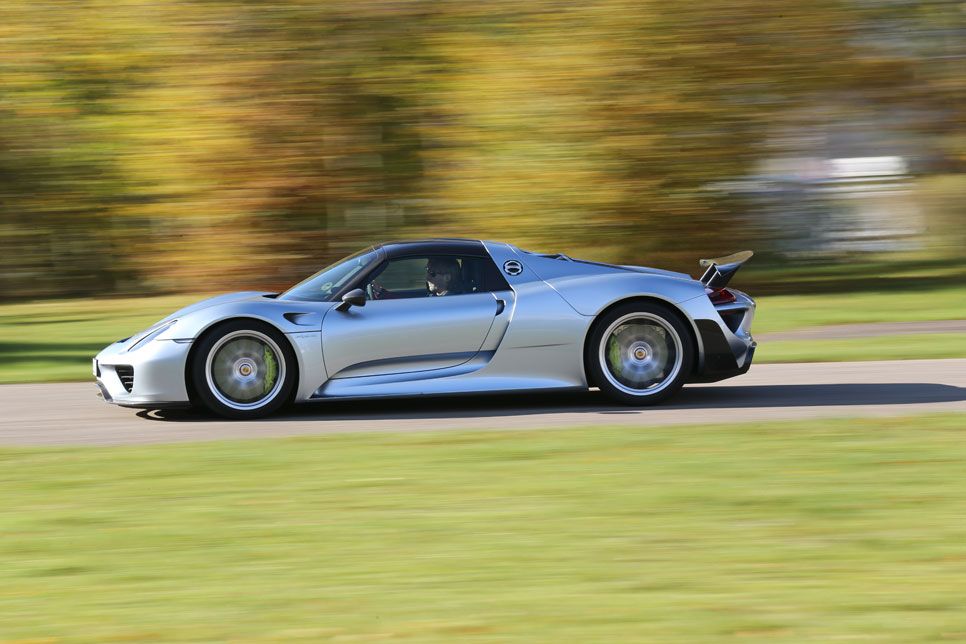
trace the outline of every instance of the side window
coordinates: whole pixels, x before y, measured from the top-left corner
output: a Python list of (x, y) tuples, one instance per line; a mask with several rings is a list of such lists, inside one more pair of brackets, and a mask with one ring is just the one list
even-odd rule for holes
[(384, 299), (396, 299), (428, 296), (426, 281), (426, 258), (401, 258), (390, 261), (384, 268), (371, 278), (366, 287), (367, 299), (373, 300)]
[(369, 279), (365, 288), (369, 300), (448, 296), (496, 290), (504, 290), (509, 288), (490, 259), (481, 257), (446, 255), (397, 258), (388, 262), (383, 269)]

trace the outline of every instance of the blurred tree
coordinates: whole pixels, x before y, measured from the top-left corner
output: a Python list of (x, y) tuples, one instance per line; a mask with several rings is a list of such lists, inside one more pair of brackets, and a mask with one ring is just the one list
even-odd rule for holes
[[(87, 294), (110, 291), (137, 281), (125, 256), (113, 257), (115, 246), (124, 240), (124, 230), (112, 217), (112, 206), (125, 198), (119, 189), (119, 166), (103, 130), (112, 123), (114, 98), (130, 77), (123, 64), (99, 54), (103, 43), (95, 44), (77, 36), (78, 25), (70, 21), (80, 16), (61, 15), (30, 3), (4, 4), (0, 14), (0, 224), (0, 287), (5, 295)], [(52, 46), (53, 34), (60, 35), (56, 47)]]
[(932, 141), (922, 167), (952, 176), (963, 171), (963, 48), (955, 3), (828, 0), (795, 4), (748, 0), (669, 4), (652, 0), (442, 2), (403, 0), (245, 2), (241, 0), (91, 0), (39, 2), (11, 0), (0, 5), (0, 285), (3, 297), (281, 286), (358, 246), (394, 236), (455, 235), (505, 239), (529, 247), (622, 262), (654, 262), (691, 270), (696, 256), (731, 250), (770, 233), (752, 224), (740, 199), (719, 187), (749, 174), (761, 158), (794, 151), (776, 134), (894, 108), (924, 115), (907, 126)]
[(440, 217), (454, 231), (469, 229), (490, 236), (509, 236), (523, 242), (628, 262), (657, 257), (690, 268), (699, 253), (723, 252), (734, 245), (721, 237), (747, 238), (739, 201), (709, 189), (717, 182), (744, 176), (761, 153), (773, 120), (824, 92), (841, 91), (855, 75), (850, 42), (858, 15), (848, 4), (831, 0), (799, 6), (778, 5), (760, 0), (675, 4), (610, 0), (591, 4), (529, 3), (524, 10), (514, 3), (488, 3), (484, 9), (454, 6), (448, 24), (465, 26), (439, 35), (451, 72), (440, 98), (450, 115), (433, 130), (431, 138), (441, 141), (433, 182), (440, 187)]

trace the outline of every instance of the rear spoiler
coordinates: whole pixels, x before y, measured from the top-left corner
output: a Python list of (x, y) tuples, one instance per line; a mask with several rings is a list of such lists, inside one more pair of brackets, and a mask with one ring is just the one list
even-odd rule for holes
[(741, 266), (753, 256), (753, 251), (747, 250), (723, 257), (711, 259), (703, 259), (699, 261), (700, 266), (706, 269), (699, 281), (707, 287), (713, 289), (724, 288)]

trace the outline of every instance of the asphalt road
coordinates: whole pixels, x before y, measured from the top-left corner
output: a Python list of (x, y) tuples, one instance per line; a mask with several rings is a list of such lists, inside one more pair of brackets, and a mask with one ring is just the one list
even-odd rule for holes
[(811, 418), (889, 416), (937, 412), (966, 412), (966, 359), (939, 360), (757, 365), (746, 375), (721, 383), (689, 386), (665, 406), (638, 409), (612, 405), (597, 392), (581, 393), (368, 401), (364, 402), (337, 401), (297, 406), (280, 415), (258, 421), (230, 422), (189, 411), (140, 412), (108, 405), (96, 398), (94, 383), (0, 385), (0, 445), (106, 445), (177, 442), (351, 432), (490, 429), (517, 430), (594, 425), (623, 425), (639, 427), (681, 424), (728, 423)]

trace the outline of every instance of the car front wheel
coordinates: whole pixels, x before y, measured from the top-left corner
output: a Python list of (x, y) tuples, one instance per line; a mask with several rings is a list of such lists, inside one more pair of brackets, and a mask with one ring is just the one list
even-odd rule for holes
[(281, 333), (269, 325), (253, 320), (235, 320), (220, 325), (203, 337), (194, 354), (192, 366), (193, 381), (199, 401), (212, 412), (231, 419), (252, 419), (270, 414), (285, 404), (291, 396), (295, 381), (295, 357), (290, 345)]
[(596, 322), (588, 340), (585, 357), (590, 379), (609, 397), (624, 404), (647, 405), (665, 400), (681, 388), (690, 373), (694, 358), (693, 338), (681, 318), (667, 306), (652, 302), (631, 302), (616, 307), (606, 313)]

